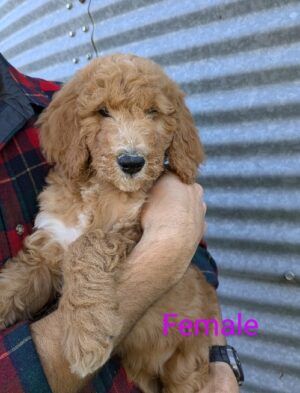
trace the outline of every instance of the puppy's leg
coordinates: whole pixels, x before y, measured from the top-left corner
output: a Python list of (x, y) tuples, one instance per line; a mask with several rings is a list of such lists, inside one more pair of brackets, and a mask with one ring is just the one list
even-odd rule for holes
[(66, 357), (70, 364), (71, 371), (82, 377), (93, 372), (101, 367), (108, 359), (113, 348), (114, 338), (120, 334), (122, 323), (118, 313), (118, 305), (116, 297), (116, 282), (115, 271), (117, 266), (126, 256), (128, 245), (128, 240), (118, 233), (111, 233), (105, 234), (98, 229), (82, 236), (71, 245), (63, 269), (64, 282), (63, 293), (59, 306), (62, 311), (63, 319), (63, 345)]
[(24, 248), (19, 252), (17, 256), (9, 260), (1, 270), (0, 275), (0, 330), (18, 320), (29, 318), (46, 304), (58, 289), (61, 281), (60, 262), (63, 256), (63, 249), (56, 243), (49, 241), (49, 236), (46, 232), (41, 230), (34, 233), (25, 240)]

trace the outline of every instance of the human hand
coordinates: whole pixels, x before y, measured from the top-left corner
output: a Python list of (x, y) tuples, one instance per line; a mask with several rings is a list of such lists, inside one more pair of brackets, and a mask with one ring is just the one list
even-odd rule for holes
[(233, 372), (228, 364), (221, 362), (213, 362), (215, 363), (210, 363), (210, 367), (209, 382), (204, 388), (199, 391), (199, 393), (239, 393), (239, 387)]
[(171, 173), (166, 173), (160, 177), (151, 190), (148, 199), (143, 208), (141, 218), (141, 224), (146, 236), (152, 235), (156, 238), (175, 237), (177, 242), (184, 247), (189, 248), (190, 246), (194, 250), (203, 236), (205, 229), (205, 220), (206, 206), (203, 200), (203, 188), (198, 184), (189, 185), (182, 183), (177, 176)]

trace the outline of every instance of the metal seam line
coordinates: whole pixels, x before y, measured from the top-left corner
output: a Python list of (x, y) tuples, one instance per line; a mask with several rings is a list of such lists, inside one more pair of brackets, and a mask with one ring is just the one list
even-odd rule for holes
[(96, 57), (100, 57), (98, 55), (98, 51), (94, 41), (94, 37), (95, 23), (91, 11), (90, 13), (91, 0), (89, 0), (88, 7), (88, 14), (91, 21), (92, 26), (91, 35), (91, 43), (93, 47)]

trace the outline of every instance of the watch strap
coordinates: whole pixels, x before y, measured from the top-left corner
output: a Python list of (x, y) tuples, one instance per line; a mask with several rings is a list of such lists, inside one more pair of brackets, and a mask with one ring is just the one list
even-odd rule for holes
[(229, 364), (230, 364), (229, 355), (228, 357), (227, 350), (227, 346), (212, 346), (211, 348), (210, 346), (209, 361), (212, 362), (218, 362), (216, 361), (225, 362)]
[(214, 346), (210, 347), (209, 360), (211, 362), (224, 362), (228, 364), (231, 368), (236, 378), (239, 385), (241, 385), (244, 381), (244, 375), (241, 363), (238, 356), (236, 350), (231, 346), (227, 345), (225, 346)]

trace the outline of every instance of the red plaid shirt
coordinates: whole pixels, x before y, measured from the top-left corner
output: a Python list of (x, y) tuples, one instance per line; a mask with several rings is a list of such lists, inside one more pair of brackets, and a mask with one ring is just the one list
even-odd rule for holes
[[(31, 233), (35, 216), (37, 212), (37, 196), (44, 186), (44, 181), (50, 167), (42, 156), (39, 146), (38, 131), (34, 124), (38, 115), (49, 103), (53, 94), (62, 85), (58, 82), (51, 82), (26, 76), (20, 73), (7, 62), (0, 53), (0, 268), (11, 257), (17, 254), (22, 246), (24, 238)], [(10, 328), (0, 332), (0, 393), (36, 393), (51, 392), (32, 339), (28, 322), (22, 322)], [(133, 393), (138, 391), (127, 379), (124, 371), (117, 358), (112, 358), (100, 371), (91, 384), (84, 389), (84, 393)], [(199, 246), (192, 262), (198, 266), (206, 276), (207, 280), (217, 287), (217, 269), (214, 261), (205, 248)]]

